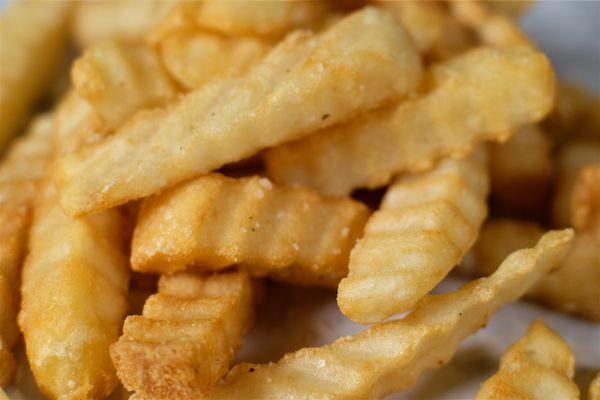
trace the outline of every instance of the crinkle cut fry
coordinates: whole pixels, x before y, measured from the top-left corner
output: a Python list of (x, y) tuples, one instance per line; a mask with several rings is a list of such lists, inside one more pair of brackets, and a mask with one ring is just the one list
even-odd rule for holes
[[(433, 67), (429, 72), (430, 90), (393, 106), (367, 113), (345, 124), (337, 125), (290, 144), (284, 144), (266, 152), (267, 174), (274, 182), (307, 186), (328, 194), (347, 194), (357, 188), (376, 188), (387, 184), (396, 173), (417, 172), (431, 168), (438, 159), (449, 156), (465, 156), (481, 141), (504, 141), (512, 135), (511, 130), (520, 125), (541, 120), (553, 108), (554, 76), (550, 63), (543, 54), (526, 48), (512, 49), (496, 49), (483, 46)], [(508, 80), (512, 85), (503, 85)]]
[(461, 340), (485, 325), (489, 318), (499, 307), (520, 297), (540, 277), (556, 267), (567, 248), (573, 234), (572, 229), (548, 232), (534, 248), (520, 250), (510, 255), (492, 276), (471, 282), (456, 292), (424, 297), (414, 311), (404, 319), (378, 324), (356, 335), (341, 338), (329, 345), (316, 348), (308, 348), (288, 354), (276, 363), (257, 365), (243, 363), (233, 368), (222, 383), (211, 393), (211, 398), (321, 398), (336, 399), (359, 398), (381, 398), (390, 393), (408, 387), (426, 370), (441, 366), (451, 358)]
[(293, 32), (269, 53), (262, 61), (240, 77), (222, 78), (188, 93), (171, 106), (137, 114), (105, 141), (63, 158), (54, 176), (61, 192), (61, 204), (69, 215), (81, 215), (119, 205), (133, 199), (147, 196), (173, 185), (252, 155), (261, 149), (304, 136), (315, 130), (346, 120), (365, 110), (379, 106), (409, 92), (419, 84), (421, 65), (419, 54), (409, 38), (391, 16), (374, 8), (366, 8), (346, 17), (323, 33), (313, 35), (306, 32)]
[(476, 396), (476, 400), (499, 399), (536, 399), (543, 400), (553, 397), (568, 400), (576, 400), (580, 398), (578, 386), (572, 380), (575, 370), (575, 359), (572, 351), (566, 342), (554, 331), (548, 327), (542, 320), (538, 319), (532, 323), (524, 337), (520, 339), (505, 352), (501, 359), (499, 371), (484, 383)]
[[(526, 297), (561, 312), (568, 313), (596, 321), (600, 321), (600, 309), (598, 305), (598, 294), (600, 290), (600, 260), (597, 249), (600, 245), (600, 239), (597, 233), (593, 231), (587, 232), (578, 231), (567, 254), (564, 258), (559, 269), (541, 278), (527, 293)], [(499, 262), (508, 254), (516, 249), (532, 245), (543, 235), (544, 231), (542, 227), (532, 222), (509, 219), (493, 219), (485, 224), (474, 247), (474, 266), (477, 274), (486, 276), (494, 272)]]
[(204, 396), (228, 369), (230, 360), (240, 347), (243, 337), (254, 317), (254, 306), (257, 296), (255, 284), (245, 272), (233, 272), (203, 277), (187, 273), (161, 277), (158, 293), (149, 297), (145, 303), (142, 316), (130, 316), (125, 321), (124, 332), (119, 341), (111, 346), (111, 356), (121, 380), (128, 389), (145, 398), (194, 399)]
[(432, 290), (463, 257), (476, 240), (481, 225), (487, 214), (486, 198), (489, 188), (486, 151), (482, 148), (464, 160), (445, 159), (432, 170), (424, 173), (399, 177), (388, 189), (379, 210), (374, 213), (366, 225), (364, 235), (351, 252), (348, 276), (341, 281), (338, 290), (338, 304), (343, 313), (357, 322), (368, 323), (380, 322), (393, 314), (410, 310), (419, 300)]
[(10, 4), (2, 13), (0, 21), (0, 109), (2, 114), (0, 120), (0, 154), (12, 137), (16, 135), (24, 125), (33, 105), (44, 93), (60, 66), (60, 61), (66, 46), (66, 24), (71, 4), (67, 1), (42, 2), (38, 1), (18, 1)]
[(346, 198), (328, 198), (304, 188), (274, 186), (268, 179), (255, 176), (236, 179), (214, 173), (182, 184), (144, 201), (133, 237), (131, 263), (134, 270), (146, 272), (170, 273), (192, 267), (200, 271), (219, 270), (235, 264), (255, 276), (269, 275), (274, 278), (299, 284), (335, 287), (347, 273), (348, 255), (361, 233), (369, 214), (367, 207), (356, 201)]
[(25, 255), (27, 244), (27, 235), (30, 224), (32, 204), (37, 190), (37, 184), (44, 174), (49, 162), (52, 151), (51, 139), (53, 128), (53, 115), (47, 114), (34, 119), (25, 135), (16, 141), (8, 151), (0, 166), (0, 357), (0, 386), (7, 385), (15, 373), (15, 365), (10, 349), (20, 337), (16, 319), (18, 310), (18, 292), (22, 262)]
[(571, 222), (573, 226), (582, 231), (587, 231), (595, 228), (600, 230), (600, 162), (593, 165), (584, 166), (580, 171), (574, 186), (571, 199)]
[(75, 61), (71, 70), (71, 75), (75, 91), (89, 102), (110, 129), (115, 129), (136, 112), (146, 108), (159, 107), (164, 105), (178, 94), (179, 88), (167, 73), (155, 49), (145, 44), (128, 45), (114, 41), (108, 41), (96, 44), (86, 49), (84, 53)]

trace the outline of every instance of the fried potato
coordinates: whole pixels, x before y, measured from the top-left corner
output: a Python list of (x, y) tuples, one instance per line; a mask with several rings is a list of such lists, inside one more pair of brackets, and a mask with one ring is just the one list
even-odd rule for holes
[(600, 108), (600, 97), (587, 92), (581, 88), (564, 82), (559, 82), (557, 88), (556, 105), (552, 112), (544, 122), (544, 126), (552, 136), (555, 142), (559, 144), (570, 141), (574, 139), (585, 139), (600, 140), (600, 114), (598, 111)]
[(590, 385), (588, 391), (588, 400), (600, 400), (600, 373), (598, 373), (593, 380)]
[(503, 13), (494, 12), (494, 8), (490, 7), (489, 3), (476, 0), (467, 1), (451, 0), (449, 4), (452, 13), (459, 22), (472, 29), (476, 32), (483, 44), (501, 47), (516, 47), (521, 46), (530, 47), (534, 46), (526, 35), (521, 30), (513, 19)]
[(69, 91), (64, 97), (59, 104), (56, 111), (54, 133), (54, 149), (55, 157), (59, 157), (70, 153), (86, 146), (104, 139), (110, 132), (106, 124), (89, 102), (73, 91)]
[(256, 38), (246, 37), (230, 38), (202, 31), (185, 31), (171, 34), (161, 40), (158, 46), (161, 60), (168, 72), (186, 89), (193, 89), (198, 88), (210, 80), (216, 77), (241, 73), (257, 62), (272, 46), (267, 42)]
[(571, 142), (562, 147), (557, 157), (556, 168), (556, 181), (552, 213), (552, 219), (555, 226), (564, 227), (570, 225), (571, 203), (574, 185), (582, 168), (587, 165), (600, 163), (600, 143), (580, 140)]
[(425, 297), (410, 315), (404, 319), (378, 324), (358, 334), (341, 338), (329, 345), (316, 348), (307, 348), (286, 355), (276, 363), (259, 365), (243, 363), (233, 368), (212, 394), (210, 398), (320, 398), (337, 399), (360, 398), (381, 398), (387, 394), (409, 387), (424, 371), (441, 366), (449, 360), (462, 340), (482, 327), (499, 307), (518, 298), (541, 276), (557, 266), (573, 234), (571, 230), (550, 232), (542, 238), (535, 248), (520, 250), (510, 255), (492, 276), (469, 283), (456, 292)]
[(216, 32), (226, 36), (259, 36), (277, 38), (294, 29), (316, 27), (327, 15), (327, 9), (326, 2), (299, 0), (294, 1), (265, 1), (243, 2), (217, 1), (191, 2), (184, 2), (173, 9), (152, 34), (151, 40), (155, 40), (166, 34), (187, 29), (199, 29)]
[(503, 141), (511, 135), (511, 129), (525, 123), (538, 121), (548, 113), (553, 103), (554, 76), (550, 64), (543, 54), (526, 49), (510, 50), (479, 48), (434, 67), (429, 74), (430, 89), (418, 97), (365, 114), (345, 124), (335, 126), (293, 143), (283, 145), (266, 152), (267, 173), (276, 183), (297, 184), (315, 188), (327, 194), (347, 194), (357, 188), (375, 188), (387, 184), (394, 174), (402, 172), (417, 172), (431, 168), (438, 159), (447, 156), (463, 156), (469, 153), (477, 143), (486, 140)]
[(23, 269), (22, 298), (19, 325), (23, 333), (29, 363), (39, 388), (48, 397), (65, 399), (104, 398), (114, 389), (118, 381), (109, 356), (109, 345), (117, 340), (127, 306), (128, 274), (124, 250), (125, 240), (122, 230), (121, 216), (115, 209), (76, 220), (65, 215), (59, 205), (52, 183), (47, 181), (36, 203), (28, 256)]
[(256, 294), (249, 276), (241, 271), (204, 277), (185, 273), (161, 277), (158, 293), (149, 297), (145, 303), (142, 316), (130, 316), (125, 320), (123, 336), (111, 348), (111, 355), (119, 376), (125, 387), (145, 399), (197, 399), (207, 394), (228, 369), (231, 359), (239, 349), (244, 335), (254, 319), (254, 305)]
[(6, 386), (15, 372), (15, 365), (10, 350), (20, 336), (16, 319), (18, 308), (18, 292), (22, 262), (27, 246), (27, 234), (30, 223), (32, 205), (38, 180), (42, 178), (48, 165), (52, 147), (51, 140), (53, 125), (53, 116), (48, 114), (36, 118), (32, 123), (26, 135), (16, 141), (8, 151), (0, 166), (0, 386)]
[(71, 21), (71, 32), (79, 46), (83, 48), (98, 42), (106, 40), (115, 40), (120, 42), (135, 43), (141, 42), (145, 37), (179, 2), (175, 1), (120, 0), (118, 1), (82, 1), (76, 3)]
[(70, 7), (69, 2), (55, 1), (50, 2), (30, 1), (21, 1), (12, 3), (0, 17), (0, 88), (0, 154), (11, 138), (23, 127), (32, 106), (42, 95), (54, 76), (58, 71), (66, 43), (66, 33), (64, 28)]
[[(584, 317), (593, 320), (600, 321), (600, 309), (598, 305), (598, 293), (600, 293), (600, 260), (598, 256), (598, 250), (600, 243), (598, 234), (594, 232), (578, 232), (574, 239), (571, 247), (559, 269), (545, 276), (527, 293), (527, 297), (559, 311)], [(516, 249), (533, 244), (543, 233), (543, 229), (534, 223), (507, 219), (505, 220), (493, 220), (485, 225), (481, 232), (479, 240), (474, 246), (475, 264), (480, 274), (485, 275), (491, 274), (495, 269), (498, 261)]]
[(164, 68), (158, 55), (154, 49), (144, 44), (127, 45), (112, 41), (97, 43), (90, 47), (74, 62), (71, 73), (74, 87), (77, 93), (88, 101), (102, 118), (109, 128), (115, 129), (136, 112), (142, 109), (163, 106), (170, 100), (174, 99), (179, 90)]
[(400, 21), (414, 41), (420, 51), (437, 59), (444, 59), (458, 54), (476, 44), (474, 36), (454, 19), (443, 5), (435, 2), (415, 1), (397, 1), (377, 0), (378, 5), (390, 12)]
[(512, 138), (502, 144), (491, 144), (490, 149), (490, 168), (492, 187), (492, 196), (494, 208), (502, 215), (531, 217), (536, 216), (541, 218), (546, 216), (547, 206), (550, 202), (553, 169), (552, 156), (552, 143), (546, 133), (537, 125), (526, 125), (519, 129)]
[(344, 198), (325, 198), (307, 189), (287, 187), (274, 187), (268, 179), (256, 177), (233, 179), (214, 173), (180, 185), (144, 201), (135, 230), (132, 245), (131, 264), (135, 271), (170, 273), (183, 270), (188, 266), (201, 271), (219, 270), (235, 264), (255, 276), (269, 275), (275, 278), (299, 284), (335, 287), (347, 273), (348, 256), (356, 240), (360, 235), (369, 213), (367, 207), (356, 201)]
[(574, 185), (571, 201), (571, 215), (570, 219), (573, 226), (582, 231), (587, 231), (596, 228), (600, 229), (600, 163), (589, 165), (582, 168)]
[(360, 112), (396, 98), (414, 88), (418, 83), (421, 71), (419, 57), (409, 38), (391, 16), (371, 7), (350, 15), (323, 33), (315, 36), (300, 32), (291, 35), (267, 55), (265, 59), (241, 77), (218, 80), (186, 95), (173, 106), (138, 114), (103, 143), (67, 157), (60, 163), (56, 177), (61, 193), (61, 204), (69, 215), (79, 215), (116, 206), (133, 199), (147, 196), (187, 179), (209, 172), (227, 163), (238, 161), (264, 148), (304, 136), (315, 130), (346, 120)]
[(511, 17), (516, 18), (520, 17), (522, 14), (526, 13), (529, 8), (534, 4), (534, 0), (505, 1), (503, 0), (487, 0), (486, 5), (496, 12), (500, 12)]
[(579, 389), (572, 379), (575, 371), (575, 359), (571, 349), (558, 333), (549, 328), (542, 320), (538, 319), (532, 323), (524, 337), (519, 340), (508, 349), (501, 359), (499, 371), (484, 383), (476, 396), (476, 400), (499, 399), (518, 399), (545, 400), (551, 397), (554, 398), (579, 400)]
[(342, 280), (338, 288), (338, 305), (344, 314), (355, 321), (363, 323), (380, 322), (393, 314), (412, 309), (417, 302), (434, 288), (461, 259), (474, 243), (481, 225), (487, 214), (486, 199), (489, 187), (486, 154), (481, 150), (465, 160), (446, 159), (431, 171), (420, 174), (403, 176), (396, 180), (388, 189), (379, 210), (375, 212), (366, 225), (364, 236), (351, 251), (348, 277)]

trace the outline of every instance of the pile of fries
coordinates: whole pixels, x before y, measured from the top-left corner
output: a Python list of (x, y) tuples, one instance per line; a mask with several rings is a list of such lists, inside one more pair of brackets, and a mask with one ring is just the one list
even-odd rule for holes
[[(30, 370), (40, 391), (50, 399), (104, 399), (116, 390), (133, 399), (378, 398), (408, 388), (427, 370), (441, 367), (452, 358), (462, 340), (484, 327), (497, 309), (524, 296), (559, 312), (600, 323), (600, 99), (556, 79), (550, 62), (515, 22), (524, 4), (480, 1), (156, 1), (134, 0), (74, 2), (21, 0), (3, 10), (0, 20), (0, 385), (5, 388), (15, 382), (17, 342), (23, 341)], [(335, 290), (342, 314), (369, 328), (320, 347), (300, 349), (268, 364), (233, 363), (245, 335), (270, 296), (270, 281)], [(579, 399), (573, 352), (558, 333), (536, 319), (525, 336), (506, 351), (495, 375), (483, 383), (476, 399)], [(455, 292), (433, 295), (432, 290), (454, 269), (473, 280)], [(590, 399), (600, 400), (600, 374), (589, 389)], [(144, 293), (143, 308), (133, 306), (134, 293)]]

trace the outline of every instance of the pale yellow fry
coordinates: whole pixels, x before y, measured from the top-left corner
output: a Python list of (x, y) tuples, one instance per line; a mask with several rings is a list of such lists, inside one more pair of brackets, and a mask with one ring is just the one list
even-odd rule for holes
[(21, 310), (19, 314), (19, 325), (24, 336), (28, 360), (39, 388), (48, 397), (65, 399), (104, 398), (114, 389), (118, 381), (109, 356), (109, 345), (117, 340), (127, 306), (128, 274), (124, 249), (125, 241), (120, 213), (114, 210), (79, 219), (72, 219), (64, 214), (58, 203), (53, 185), (48, 181), (37, 199), (28, 255), (23, 270)]
[(257, 276), (269, 275), (279, 279), (307, 285), (321, 285), (333, 287), (347, 274), (348, 256), (356, 240), (360, 235), (369, 213), (367, 207), (356, 201), (345, 198), (327, 198), (305, 188), (275, 187), (265, 178), (254, 177), (235, 179), (214, 173), (180, 185), (144, 201), (133, 237), (131, 263), (134, 270), (148, 272), (170, 273), (183, 270), (189, 266), (201, 271), (219, 270), (235, 264)]
[(409, 38), (391, 16), (372, 8), (366, 8), (349, 16), (319, 35), (299, 32), (292, 34), (266, 56), (264, 60), (241, 77), (218, 80), (186, 95), (171, 107), (138, 114), (105, 142), (64, 158), (60, 164), (56, 176), (61, 193), (61, 204), (69, 215), (80, 215), (122, 204), (133, 199), (147, 196), (177, 183), (249, 156), (264, 148), (304, 136), (313, 131), (347, 119), (366, 109), (372, 108), (411, 90), (418, 84), (421, 71), (419, 57)]
[(228, 399), (239, 398), (318, 398), (337, 399), (360, 398), (381, 398), (389, 393), (407, 388), (426, 370), (439, 367), (450, 359), (463, 339), (481, 328), (499, 307), (518, 298), (541, 276), (557, 266), (573, 234), (571, 230), (549, 232), (534, 248), (517, 251), (509, 256), (493, 276), (469, 283), (457, 292), (425, 297), (410, 315), (403, 319), (375, 325), (359, 334), (342, 338), (329, 345), (317, 348), (307, 348), (288, 354), (276, 363), (257, 365), (243, 363), (233, 368), (221, 385), (212, 393), (211, 397)]
[(103, 40), (116, 40), (121, 42), (138, 43), (171, 11), (178, 2), (170, 1), (123, 0), (117, 1), (82, 1), (76, 3), (71, 21), (71, 32), (79, 46), (83, 48)]
[(18, 291), (20, 280), (21, 266), (27, 245), (27, 234), (30, 223), (32, 205), (38, 181), (44, 175), (50, 159), (52, 147), (51, 137), (53, 128), (53, 116), (44, 114), (34, 120), (25, 136), (16, 141), (8, 151), (0, 166), (0, 386), (6, 385), (11, 379), (15, 371), (15, 364), (10, 351), (19, 337), (19, 332), (16, 319), (18, 308)]
[[(544, 277), (527, 293), (527, 297), (562, 312), (573, 314), (593, 320), (600, 321), (600, 307), (598, 307), (598, 293), (600, 293), (600, 258), (598, 252), (600, 241), (598, 232), (578, 232), (569, 251), (561, 264), (561, 268)], [(516, 249), (531, 245), (543, 234), (543, 230), (538, 224), (507, 219), (505, 220), (493, 220), (485, 225), (481, 232), (479, 240), (474, 246), (475, 264), (479, 273), (485, 275), (491, 274), (495, 270), (498, 261)]]
[(259, 39), (248, 37), (230, 38), (202, 31), (184, 31), (174, 33), (162, 39), (158, 45), (161, 61), (172, 76), (183, 86), (188, 89), (198, 88), (213, 78), (228, 75), (233, 75), (244, 71), (257, 62), (272, 47), (269, 43)]
[[(178, 88), (172, 80), (163, 66), (155, 49), (143, 44), (127, 45), (112, 41), (105, 41), (91, 46), (74, 62), (71, 73), (74, 88), (76, 92), (90, 103), (108, 126), (113, 129), (118, 127), (136, 112), (142, 109), (161, 106), (174, 99), (178, 92)], [(203, 66), (196, 65), (200, 70)]]
[(561, 148), (556, 160), (556, 181), (554, 193), (552, 220), (555, 226), (563, 227), (571, 225), (570, 217), (571, 213), (571, 204), (574, 186), (581, 169), (587, 165), (600, 163), (600, 143), (591, 141), (578, 140), (568, 143)]
[(595, 164), (586, 166), (581, 169), (573, 188), (571, 200), (571, 215), (570, 219), (573, 226), (582, 231), (587, 231), (596, 228), (600, 233), (600, 162)]
[(58, 72), (66, 41), (65, 26), (70, 6), (69, 2), (53, 1), (44, 2), (38, 1), (19, 1), (12, 4), (0, 15), (0, 154), (9, 141), (23, 126), (32, 106), (42, 95), (54, 76)]
[(448, 2), (453, 14), (459, 22), (473, 29), (477, 34), (483, 44), (502, 47), (515, 47), (519, 46), (532, 47), (534, 46), (526, 35), (521, 30), (514, 19), (509, 16), (502, 13), (495, 12), (493, 7), (486, 3), (481, 1), (472, 1), (452, 0)]
[(550, 193), (552, 181), (553, 167), (552, 143), (548, 135), (537, 125), (527, 125), (517, 130), (514, 136), (504, 143), (490, 145), (490, 170), (492, 186), (492, 196), (495, 208), (501, 213), (508, 215), (538, 216), (542, 217), (550, 200)]
[(505, 49), (479, 48), (432, 68), (430, 72), (430, 89), (423, 95), (358, 117), (348, 123), (335, 126), (293, 143), (280, 146), (266, 153), (267, 173), (277, 183), (298, 184), (315, 188), (327, 194), (349, 194), (353, 189), (362, 187), (375, 188), (387, 184), (394, 174), (402, 172), (417, 172), (431, 168), (437, 160), (446, 156), (463, 156), (469, 153), (477, 143), (485, 140), (502, 141), (510, 136), (510, 129), (525, 123), (538, 121), (549, 112), (553, 104), (554, 74), (546, 57), (541, 53), (526, 49)]
[(186, 273), (161, 277), (158, 294), (150, 296), (145, 303), (142, 316), (130, 316), (125, 320), (123, 336), (111, 348), (111, 355), (119, 376), (125, 387), (143, 398), (178, 399), (197, 399), (208, 393), (217, 382), (228, 370), (230, 361), (241, 345), (243, 337), (253, 320), (256, 295), (253, 285), (247, 274), (240, 272), (235, 272), (205, 277)]
[(588, 400), (600, 400), (600, 372), (599, 372), (590, 384), (588, 391)]
[(54, 135), (54, 143), (55, 157), (63, 156), (88, 145), (99, 141), (105, 138), (110, 132), (106, 124), (89, 102), (74, 91), (71, 91), (66, 94), (57, 107), (55, 118)]
[(152, 41), (166, 34), (184, 29), (200, 29), (208, 31), (214, 31), (227, 36), (252, 36), (277, 37), (298, 28), (312, 28), (318, 25), (327, 15), (327, 7), (325, 2), (301, 0), (297, 1), (222, 1), (184, 2), (172, 10), (169, 14), (152, 33)]
[(373, 214), (366, 226), (364, 236), (351, 251), (348, 276), (339, 283), (337, 300), (341, 310), (345, 315), (357, 322), (368, 323), (380, 322), (393, 314), (410, 310), (423, 297), (432, 290), (463, 257), (475, 241), (480, 227), (487, 214), (486, 200), (489, 186), (485, 152), (479, 150), (465, 160), (446, 159), (431, 171), (420, 174), (403, 176), (395, 181), (388, 189), (379, 210)]
[(510, 347), (504, 354), (501, 359), (499, 371), (484, 383), (476, 396), (476, 400), (501, 399), (518, 399), (545, 400), (552, 398), (567, 400), (579, 400), (579, 389), (572, 379), (575, 371), (575, 359), (571, 349), (558, 333), (549, 328), (540, 318), (533, 322), (524, 336)]

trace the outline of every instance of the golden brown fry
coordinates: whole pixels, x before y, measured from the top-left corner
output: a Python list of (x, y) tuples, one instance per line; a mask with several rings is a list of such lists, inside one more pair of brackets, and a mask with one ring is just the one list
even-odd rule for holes
[(502, 47), (516, 47), (521, 46), (530, 47), (534, 46), (529, 39), (521, 30), (516, 22), (508, 16), (501, 13), (494, 12), (494, 9), (487, 3), (476, 0), (451, 0), (449, 3), (451, 11), (459, 22), (475, 31), (479, 37), (481, 42), (486, 45)]
[[(162, 65), (158, 55), (154, 49), (146, 45), (141, 44), (131, 45), (120, 44), (114, 41), (106, 41), (91, 46), (74, 63), (72, 69), (72, 79), (74, 87), (78, 94), (87, 100), (102, 118), (109, 128), (115, 129), (136, 112), (142, 109), (161, 106), (176, 97), (178, 89)], [(203, 68), (196, 63), (196, 68)]]
[(198, 88), (210, 80), (216, 77), (241, 73), (257, 62), (272, 46), (268, 43), (259, 39), (248, 37), (230, 38), (211, 33), (200, 31), (184, 31), (171, 34), (161, 40), (158, 45), (161, 60), (168, 72), (183, 86), (188, 89)]
[[(249, 156), (264, 148), (304, 136), (315, 130), (343, 121), (366, 109), (375, 107), (413, 89), (418, 83), (421, 71), (419, 57), (409, 38), (391, 16), (373, 8), (366, 8), (345, 18), (328, 30), (316, 36), (300, 32), (291, 35), (267, 55), (265, 59), (240, 78), (221, 79), (189, 93), (171, 107), (140, 113), (104, 142), (63, 158), (55, 177), (61, 192), (61, 204), (69, 215), (80, 215), (122, 204), (130, 200), (152, 194), (180, 182)], [(529, 92), (536, 92), (536, 87), (529, 87)]]
[(49, 2), (31, 1), (20, 1), (12, 3), (0, 18), (0, 153), (13, 136), (17, 134), (24, 124), (32, 106), (44, 93), (52, 78), (59, 70), (66, 40), (65, 26), (70, 6), (70, 2), (54, 1)]
[(535, 0), (520, 0), (516, 1), (496, 0), (487, 0), (485, 4), (493, 10), (497, 12), (500, 12), (513, 18), (517, 18), (526, 13), (529, 8), (534, 4)]
[(387, 394), (409, 387), (425, 370), (439, 367), (449, 360), (462, 340), (482, 327), (499, 307), (518, 298), (540, 277), (557, 266), (573, 234), (571, 230), (550, 232), (542, 238), (535, 248), (520, 250), (510, 255), (492, 276), (469, 283), (457, 292), (439, 295), (428, 296), (422, 300), (412, 313), (403, 319), (375, 325), (359, 334), (342, 338), (325, 347), (307, 348), (288, 354), (276, 363), (258, 365), (242, 363), (233, 368), (219, 387), (211, 394), (211, 398), (320, 398), (337, 399), (360, 398), (381, 398)]
[(77, 2), (72, 16), (71, 27), (72, 34), (79, 46), (83, 48), (98, 42), (106, 40), (115, 40), (120, 42), (135, 43), (141, 42), (144, 38), (174, 7), (179, 2), (171, 1), (123, 0), (117, 1), (85, 1)]
[(380, 322), (393, 314), (410, 310), (423, 297), (432, 290), (463, 257), (475, 241), (480, 227), (487, 214), (486, 199), (489, 187), (485, 152), (479, 151), (463, 161), (446, 159), (431, 171), (416, 175), (403, 176), (391, 185), (387, 191), (379, 210), (371, 217), (365, 228), (364, 236), (351, 251), (348, 277), (342, 280), (338, 288), (338, 305), (344, 314), (355, 321), (363, 323)]
[(35, 119), (28, 130), (27, 134), (13, 144), (0, 165), (0, 386), (6, 385), (10, 380), (15, 370), (15, 365), (10, 352), (19, 336), (16, 318), (18, 310), (18, 291), (20, 279), (21, 263), (26, 251), (27, 235), (30, 223), (32, 205), (38, 180), (42, 178), (48, 165), (52, 149), (51, 137), (53, 128), (53, 116), (43, 115)]
[(347, 194), (359, 187), (375, 188), (387, 184), (394, 174), (402, 172), (419, 172), (430, 168), (439, 159), (445, 156), (465, 156), (480, 142), (485, 140), (502, 141), (510, 136), (510, 129), (525, 123), (538, 121), (548, 113), (553, 103), (554, 77), (550, 64), (543, 54), (527, 49), (505, 49), (479, 48), (434, 67), (430, 72), (430, 90), (417, 98), (400, 102), (396, 105), (365, 114), (345, 124), (338, 125), (291, 144), (285, 144), (267, 152), (266, 157), (268, 175), (276, 182), (309, 186), (329, 194)]
[[(598, 307), (598, 293), (600, 293), (600, 259), (597, 254), (600, 243), (597, 233), (593, 232), (578, 232), (574, 239), (571, 247), (559, 269), (545, 276), (527, 293), (527, 297), (536, 301), (563, 312), (577, 315), (593, 320), (600, 321), (600, 307)], [(479, 273), (483, 275), (491, 274), (495, 270), (498, 261), (516, 249), (531, 245), (543, 234), (543, 229), (534, 223), (505, 219), (507, 220), (493, 220), (485, 225), (474, 248), (475, 264)]]
[(54, 145), (55, 157), (59, 157), (70, 153), (76, 150), (101, 140), (108, 135), (110, 131), (103, 120), (92, 106), (83, 98), (75, 92), (71, 91), (65, 95), (64, 99), (58, 105), (55, 118), (54, 137)]
[(553, 167), (552, 163), (551, 144), (549, 137), (538, 125), (526, 125), (518, 130), (513, 137), (503, 144), (491, 144), (490, 149), (490, 168), (492, 187), (492, 197), (494, 206), (499, 213), (513, 216), (542, 217), (546, 215), (547, 206), (550, 202), (550, 195)]
[(325, 2), (300, 0), (301, 1), (266, 1), (242, 2), (220, 1), (184, 2), (173, 9), (153, 32), (152, 37), (153, 41), (167, 34), (177, 31), (193, 29), (201, 29), (207, 31), (214, 31), (227, 36), (261, 36), (275, 38), (295, 29), (315, 27), (327, 16), (327, 7)]
[(255, 290), (249, 276), (241, 271), (205, 277), (185, 273), (161, 277), (158, 294), (150, 296), (145, 303), (142, 316), (130, 316), (125, 320), (123, 336), (111, 348), (111, 356), (121, 380), (128, 389), (145, 399), (197, 399), (208, 393), (221, 377), (227, 372), (231, 359), (239, 349), (244, 335), (254, 319)]
[(599, 372), (590, 384), (588, 391), (588, 400), (600, 400), (600, 372)]
[(128, 281), (121, 216), (116, 209), (80, 219), (73, 219), (65, 215), (59, 206), (53, 185), (47, 181), (37, 201), (30, 241), (30, 250), (23, 269), (22, 302), (19, 318), (19, 324), (24, 336), (28, 360), (39, 388), (48, 397), (65, 399), (104, 398), (114, 389), (118, 381), (109, 356), (109, 345), (117, 339), (127, 306), (126, 297)]
[(581, 88), (564, 82), (560, 82), (557, 86), (556, 105), (552, 112), (544, 122), (544, 126), (552, 136), (555, 142), (559, 144), (574, 139), (585, 139), (600, 140), (600, 97), (587, 92)]
[(573, 188), (571, 202), (571, 215), (570, 219), (573, 226), (582, 231), (587, 231), (596, 228), (600, 229), (600, 163), (584, 166), (580, 171)]
[(343, 198), (325, 198), (307, 189), (287, 187), (274, 187), (268, 179), (256, 177), (233, 179), (214, 173), (180, 185), (146, 200), (143, 204), (133, 238), (131, 263), (134, 270), (148, 272), (171, 273), (191, 266), (201, 271), (219, 270), (235, 264), (257, 276), (268, 275), (278, 279), (306, 285), (321, 285), (335, 287), (347, 273), (348, 256), (368, 217), (368, 209), (359, 202)]
[(574, 185), (581, 170), (584, 166), (592, 164), (600, 163), (600, 143), (588, 141), (579, 140), (568, 143), (562, 147), (557, 157), (556, 168), (556, 181), (553, 206), (553, 225), (563, 227), (570, 225), (571, 205)]
[(484, 383), (476, 396), (476, 400), (501, 399), (520, 399), (543, 400), (550, 398), (579, 400), (579, 389), (572, 379), (575, 371), (575, 360), (572, 350), (564, 340), (554, 331), (546, 326), (542, 320), (538, 319), (532, 323), (524, 337), (519, 340), (508, 349), (501, 358), (499, 371)]

